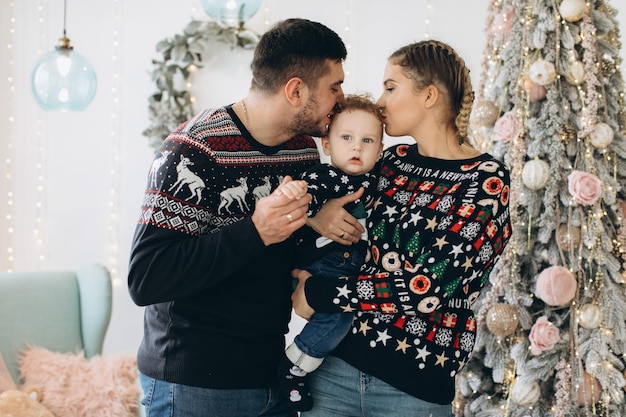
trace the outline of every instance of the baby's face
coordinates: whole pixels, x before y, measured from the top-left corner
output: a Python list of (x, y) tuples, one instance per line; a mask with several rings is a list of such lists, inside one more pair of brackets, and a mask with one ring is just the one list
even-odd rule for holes
[(376, 116), (364, 110), (352, 109), (335, 114), (328, 135), (322, 138), (322, 145), (325, 154), (330, 156), (331, 164), (342, 171), (351, 175), (360, 175), (372, 170), (383, 149), (382, 134), (382, 123)]

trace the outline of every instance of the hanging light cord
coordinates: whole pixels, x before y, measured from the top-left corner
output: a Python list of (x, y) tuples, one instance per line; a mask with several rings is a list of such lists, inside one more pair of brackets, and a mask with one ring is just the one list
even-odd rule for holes
[(64, 0), (64, 9), (63, 26), (63, 36), (66, 36), (66, 25), (67, 7), (67, 0)]
[(59, 44), (56, 49), (64, 49), (69, 50), (74, 48), (70, 45), (70, 41), (69, 39), (66, 35), (66, 27), (67, 5), (67, 0), (64, 0), (63, 26), (63, 35), (59, 40)]

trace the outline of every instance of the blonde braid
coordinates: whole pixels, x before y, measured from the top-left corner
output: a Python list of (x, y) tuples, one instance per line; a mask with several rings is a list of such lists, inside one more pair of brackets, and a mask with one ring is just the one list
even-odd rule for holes
[(463, 59), (458, 55), (454, 49), (445, 43), (437, 42), (438, 45), (448, 51), (449, 55), (455, 58), (455, 63), (458, 67), (457, 78), (455, 81), (456, 93), (463, 91), (463, 96), (461, 99), (459, 111), (455, 119), (455, 125), (459, 134), (459, 140), (461, 144), (466, 137), (467, 139), (470, 116), (474, 99), (474, 94), (468, 67), (466, 65)]
[(455, 121), (456, 126), (459, 132), (460, 140), (468, 137), (468, 129), (470, 121), (470, 114), (472, 109), (474, 98), (474, 93), (468, 69), (463, 62), (463, 81), (465, 86), (464, 91), (464, 95), (461, 102), (461, 107)]

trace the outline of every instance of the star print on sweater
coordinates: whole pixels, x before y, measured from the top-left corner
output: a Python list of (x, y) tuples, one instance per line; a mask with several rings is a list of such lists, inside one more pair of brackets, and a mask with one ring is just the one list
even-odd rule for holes
[(399, 145), (385, 150), (379, 168), (376, 198), (368, 215), (367, 225), (369, 232), (368, 259), (360, 275), (341, 282), (311, 277), (306, 284), (307, 301), (317, 311), (341, 311), (349, 308), (357, 312), (351, 332), (338, 347), (335, 354), (360, 369), (382, 379), (401, 390), (428, 401), (448, 404), (454, 396), (454, 377), (464, 366), (473, 348), (476, 334), (476, 323), (472, 308), (511, 235), (508, 204), (510, 182), (507, 168), (488, 154), (461, 161), (435, 159), (419, 155), (416, 145)]

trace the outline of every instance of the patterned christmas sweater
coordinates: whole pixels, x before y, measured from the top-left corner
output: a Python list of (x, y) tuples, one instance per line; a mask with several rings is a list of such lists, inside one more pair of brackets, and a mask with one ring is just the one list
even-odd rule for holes
[(385, 150), (379, 165), (377, 195), (368, 217), (369, 241), (368, 258), (359, 276), (334, 280), (313, 276), (306, 281), (305, 291), (308, 302), (316, 311), (357, 313), (351, 330), (333, 354), (361, 370), (385, 381), (400, 390), (429, 402), (447, 404), (452, 401), (454, 394), (454, 377), (466, 364), (475, 342), (476, 322), (472, 307), (511, 235), (508, 203), (510, 188), (509, 172), (504, 165), (486, 153), (470, 160), (442, 160), (419, 155), (416, 145), (399, 145)]
[(291, 269), (296, 250), (295, 238), (265, 247), (251, 219), (257, 200), (270, 194), (287, 175), (297, 178), (307, 169), (319, 163), (319, 155), (314, 140), (307, 136), (295, 136), (280, 146), (270, 147), (258, 143), (247, 131), (230, 106), (202, 112), (178, 128), (165, 140), (150, 169), (140, 217), (132, 246), (128, 280), (129, 291), (136, 304), (145, 306), (144, 337), (138, 352), (138, 368), (144, 375), (174, 383), (209, 388), (264, 388), (276, 385), (276, 369), (284, 353), (285, 339), (291, 314)]
[[(362, 197), (345, 205), (344, 208), (349, 212), (365, 226), (366, 210), (372, 203), (375, 177), (372, 172), (359, 175), (350, 175), (327, 163), (322, 163), (305, 172), (301, 178), (307, 182), (307, 188), (312, 197), (307, 215), (312, 218), (328, 200), (344, 196), (357, 191), (362, 187), (364, 191)], [(327, 238), (322, 236), (310, 227), (303, 227), (296, 232), (296, 237), (298, 241), (298, 254), (295, 266), (302, 268), (326, 254), (333, 251), (345, 251), (346, 247)], [(367, 234), (363, 234), (363, 241), (359, 242), (365, 252)]]

